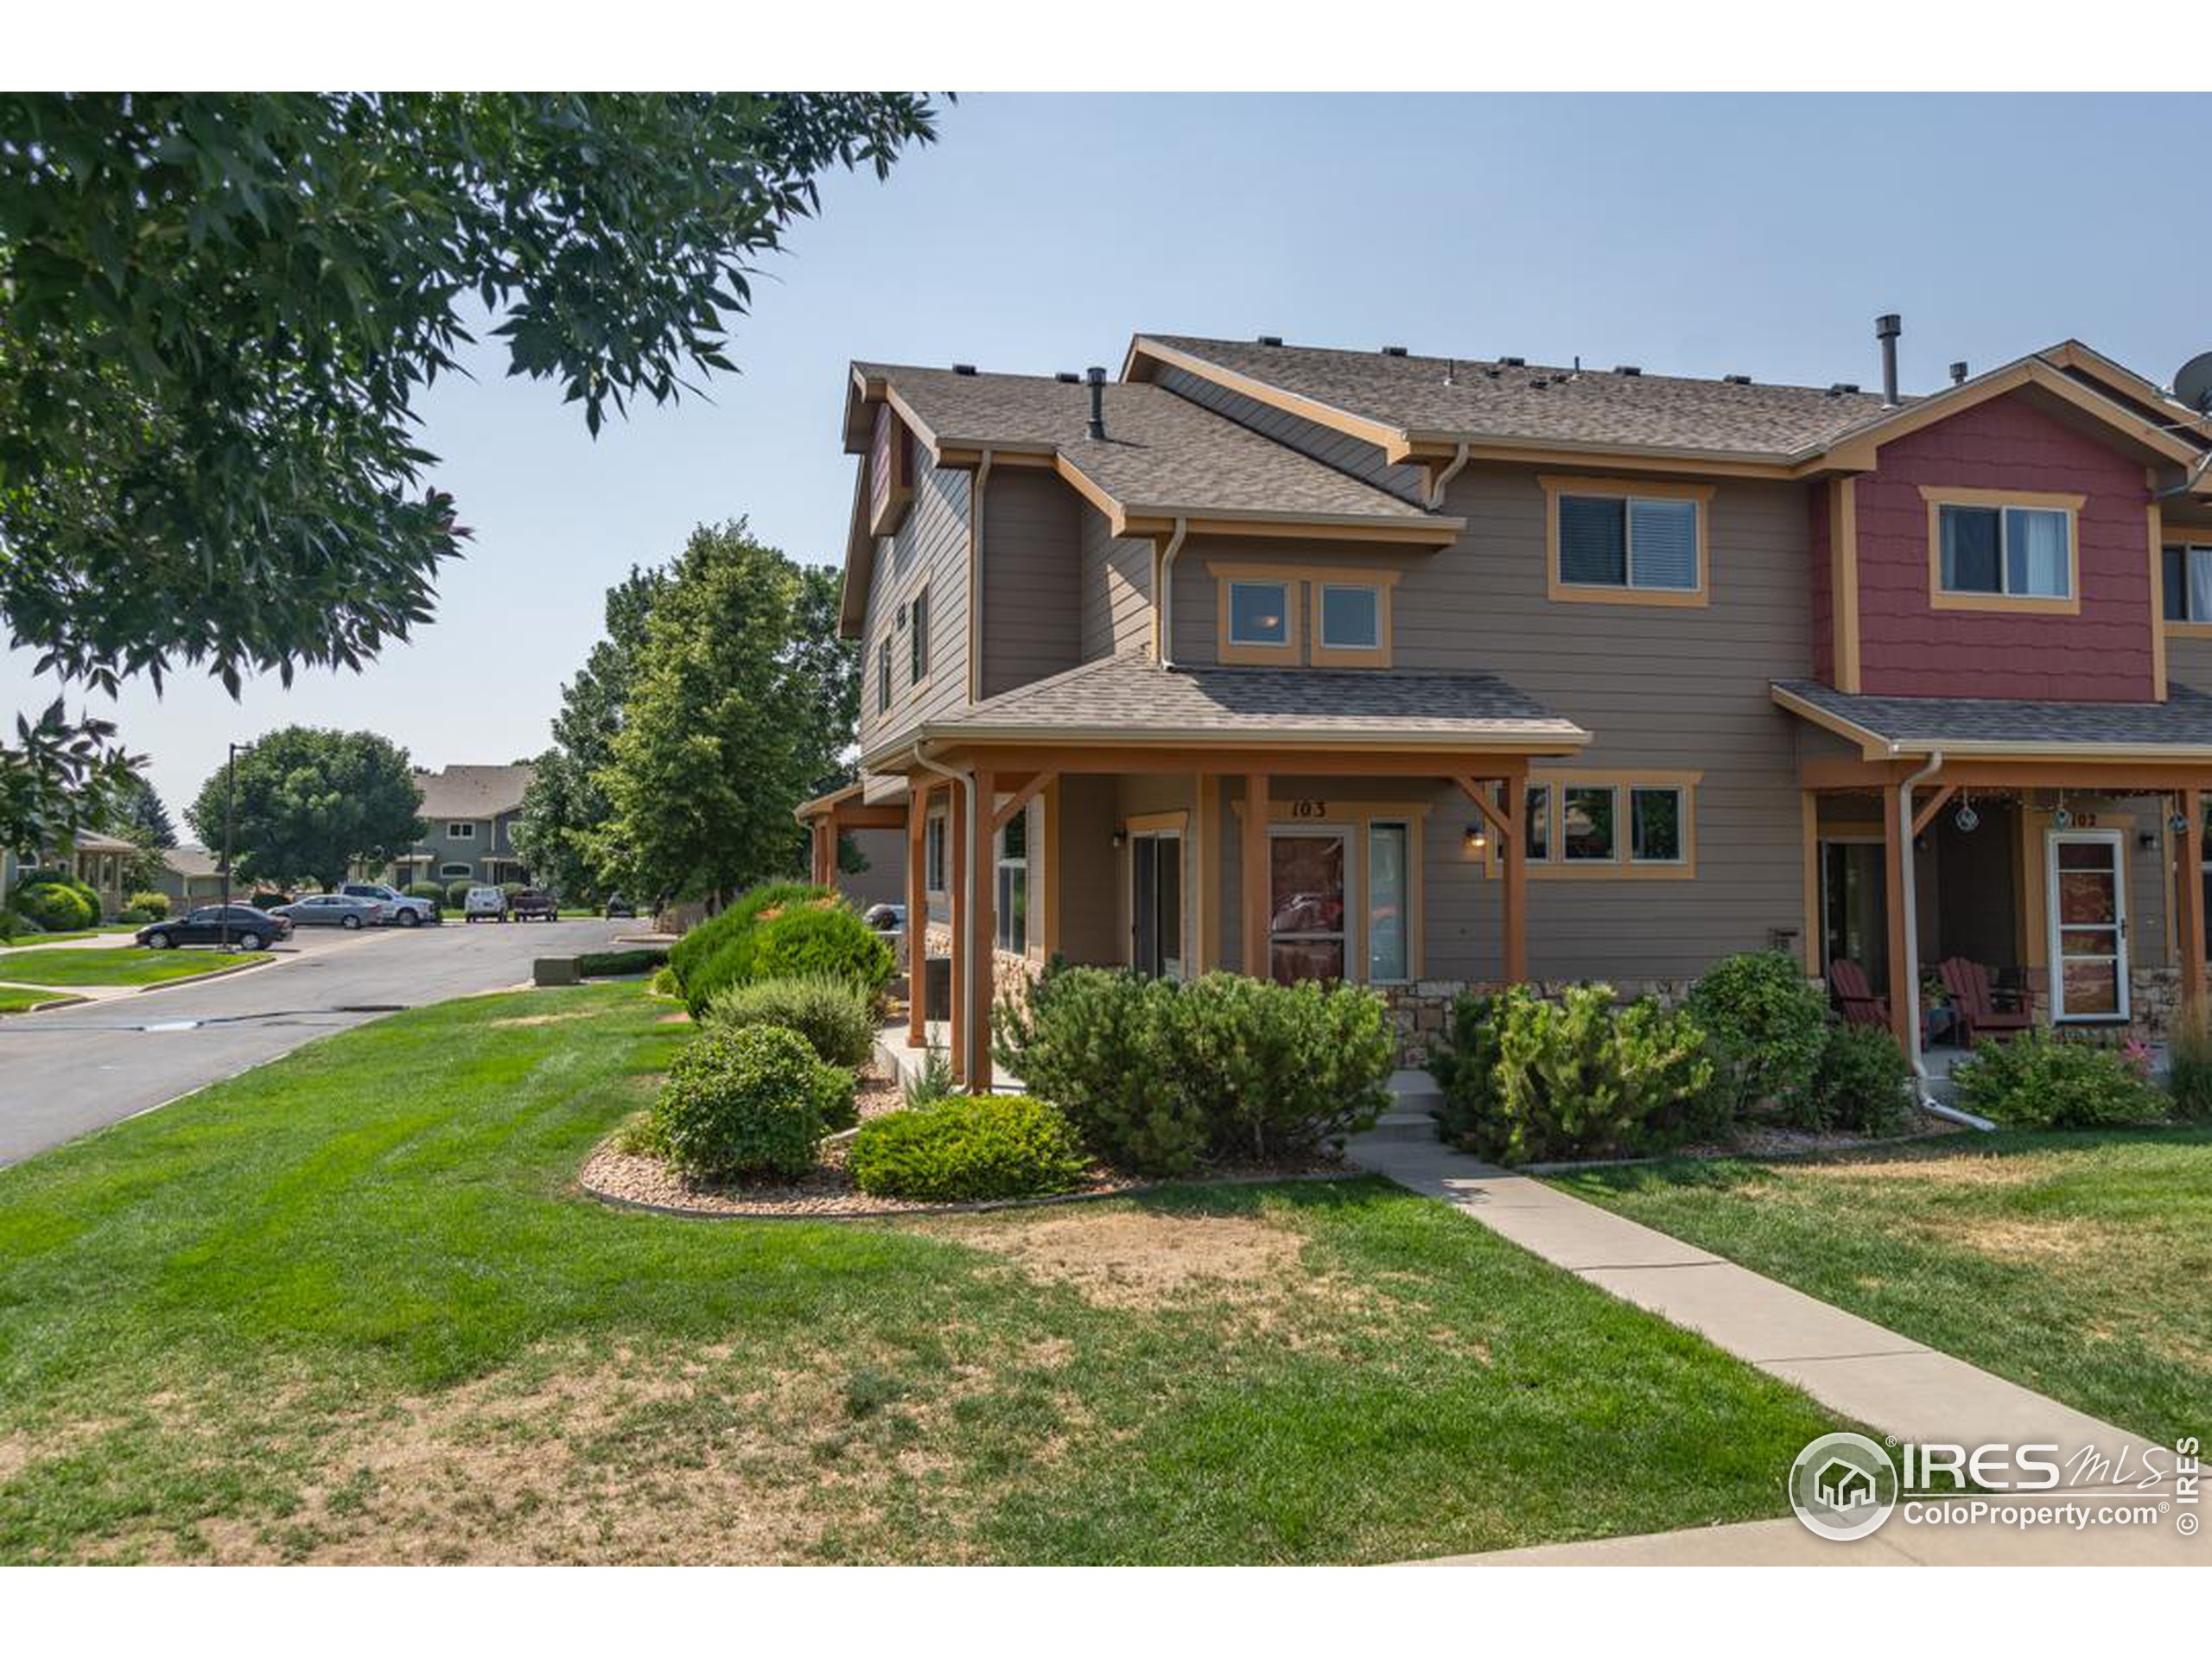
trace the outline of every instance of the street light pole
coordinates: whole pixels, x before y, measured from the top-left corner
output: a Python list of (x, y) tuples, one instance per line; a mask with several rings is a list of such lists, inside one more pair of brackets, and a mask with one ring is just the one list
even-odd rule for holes
[(230, 912), (232, 899), (232, 869), (236, 757), (240, 745), (232, 741), (229, 745), (226, 768), (223, 855), (222, 861), (223, 892), (219, 949), (227, 952), (229, 946)]

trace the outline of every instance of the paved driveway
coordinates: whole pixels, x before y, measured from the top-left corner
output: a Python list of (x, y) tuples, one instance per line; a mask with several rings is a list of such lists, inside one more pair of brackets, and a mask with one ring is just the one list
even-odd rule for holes
[(302, 930), (269, 967), (89, 1005), (0, 1019), (0, 1166), (272, 1059), (316, 1037), (393, 1011), (523, 982), (535, 957), (598, 950), (641, 925), (626, 921), (569, 920), (548, 924), (465, 925), (414, 930)]

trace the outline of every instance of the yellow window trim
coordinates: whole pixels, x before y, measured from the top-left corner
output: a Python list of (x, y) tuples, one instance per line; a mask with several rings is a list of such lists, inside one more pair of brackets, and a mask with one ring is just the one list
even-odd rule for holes
[[(1697, 790), (1703, 775), (1701, 771), (1639, 769), (1561, 770), (1532, 767), (1527, 780), (1528, 788), (1547, 788), (1547, 856), (1529, 861), (1527, 873), (1530, 880), (1656, 880), (1694, 879), (1697, 873)], [(1567, 861), (1562, 855), (1557, 802), (1561, 790), (1584, 787), (1617, 790), (1614, 854), (1611, 859)], [(1636, 860), (1630, 856), (1630, 830), (1629, 791), (1637, 788), (1677, 788), (1682, 796), (1681, 857), (1675, 861)], [(1501, 872), (1494, 836), (1483, 853), (1484, 874), (1493, 878)]]
[[(2186, 581), (2186, 554), (2192, 550), (2212, 552), (2212, 537), (2201, 541), (2187, 539), (2175, 540), (2171, 535), (2162, 532), (2156, 540), (2156, 574), (2154, 601), (2164, 638), (2184, 639), (2212, 639), (2212, 620), (2166, 620), (2164, 616), (2164, 551), (2177, 550), (2184, 552), (2184, 577)], [(2150, 509), (2156, 525), (2158, 509), (2154, 505)]]
[[(1389, 668), (1394, 662), (1391, 594), (1402, 572), (1389, 567), (1316, 565), (1300, 563), (1260, 563), (1210, 559), (1205, 567), (1217, 583), (1217, 659), (1224, 664), (1294, 666), (1307, 662), (1315, 666)], [(1281, 646), (1233, 642), (1230, 636), (1230, 589), (1236, 582), (1282, 584), (1286, 594), (1287, 642)], [(1372, 648), (1325, 646), (1321, 641), (1320, 615), (1321, 591), (1325, 587), (1361, 587), (1376, 590), (1379, 646)]]
[[(2018, 613), (2079, 615), (2081, 606), (2079, 558), (2079, 514), (2088, 498), (2077, 493), (2027, 492), (1928, 486), (1920, 486), (1927, 512), (1929, 603), (1934, 609)], [(1946, 506), (2027, 509), (2064, 512), (2068, 521), (2068, 594), (2063, 597), (1956, 593), (1944, 589), (1942, 582), (1941, 510)]]
[[(1325, 798), (1325, 813), (1318, 817), (1305, 810), (1312, 802), (1295, 797), (1269, 800), (1268, 828), (1339, 830), (1347, 832), (1348, 866), (1346, 874), (1348, 913), (1357, 913), (1357, 929), (1346, 928), (1346, 966), (1352, 982), (1391, 985), (1408, 985), (1426, 976), (1424, 906), (1425, 826), (1433, 802), (1375, 801)], [(1372, 823), (1402, 822), (1408, 826), (1408, 974), (1402, 979), (1370, 982), (1367, 974), (1370, 949), (1368, 842)], [(1245, 804), (1240, 798), (1227, 803), (1233, 817), (1242, 823)]]
[[(1710, 570), (1709, 524), (1714, 486), (1668, 480), (1538, 474), (1546, 499), (1546, 570), (1548, 598), (1554, 601), (1673, 607), (1706, 607), (1709, 602)], [(1697, 585), (1690, 590), (1640, 588), (1627, 585), (1568, 583), (1560, 577), (1560, 499), (1564, 495), (1619, 499), (1688, 499), (1697, 503)]]

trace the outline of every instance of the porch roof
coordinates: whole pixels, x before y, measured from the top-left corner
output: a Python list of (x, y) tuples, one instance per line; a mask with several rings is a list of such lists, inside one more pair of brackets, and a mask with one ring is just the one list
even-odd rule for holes
[(2059, 759), (2126, 756), (2149, 760), (2190, 761), (2212, 760), (2212, 697), (2183, 684), (2170, 684), (2167, 702), (2053, 701), (1957, 697), (1910, 697), (1845, 694), (1817, 681), (1773, 682), (1772, 698), (1780, 706), (1859, 744), (1867, 760), (1934, 753)]
[(981, 702), (967, 711), (925, 723), (918, 734), (923, 741), (1164, 742), (1196, 746), (1231, 741), (1245, 748), (1274, 745), (1433, 748), (1548, 753), (1574, 752), (1590, 741), (1590, 733), (1495, 676), (1477, 672), (1220, 667), (1163, 667), (1142, 650), (1099, 659)]

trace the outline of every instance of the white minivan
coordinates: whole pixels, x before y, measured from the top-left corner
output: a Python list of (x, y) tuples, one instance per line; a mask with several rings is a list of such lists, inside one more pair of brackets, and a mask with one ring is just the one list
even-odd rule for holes
[(503, 889), (497, 886), (476, 885), (467, 889), (464, 905), (464, 918), (470, 923), (488, 919), (503, 923), (507, 918), (507, 901)]

